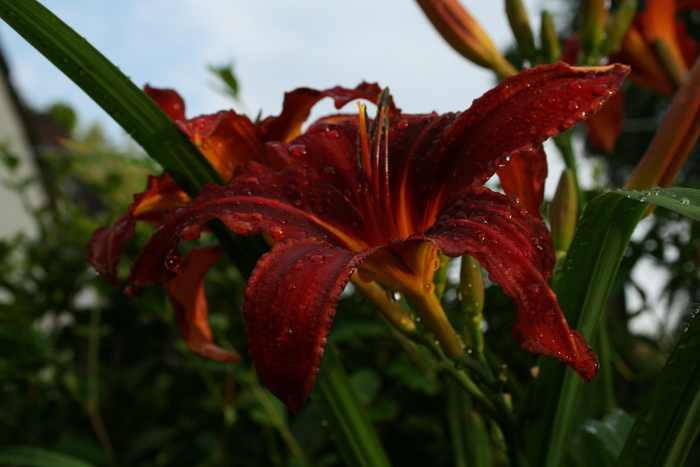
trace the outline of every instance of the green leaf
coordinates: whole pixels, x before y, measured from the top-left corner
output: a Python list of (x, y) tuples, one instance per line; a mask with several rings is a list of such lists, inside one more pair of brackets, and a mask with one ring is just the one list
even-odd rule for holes
[(656, 187), (651, 190), (644, 191), (626, 190), (619, 189), (611, 192), (632, 199), (642, 202), (654, 204), (670, 209), (696, 221), (700, 221), (700, 190), (689, 188), (676, 187), (663, 189)]
[[(621, 261), (635, 227), (649, 205), (610, 192), (597, 197), (588, 204), (580, 221), (562, 269), (556, 278), (556, 290), (561, 307), (572, 327), (576, 329), (590, 342), (594, 342), (598, 326), (602, 319), (603, 309), (609, 295)], [(558, 466), (563, 464), (573, 430), (582, 391), (595, 389), (583, 383), (574, 372), (561, 363), (551, 358), (542, 358), (539, 376), (534, 382), (521, 412), (521, 420), (526, 439), (526, 449), (531, 465), (548, 466)], [(542, 401), (557, 401), (553, 403), (542, 404)], [(596, 414), (587, 414), (588, 418)]]
[(653, 465), (659, 467), (672, 467), (684, 465), (687, 456), (700, 430), (700, 319), (693, 319), (656, 380), (641, 412), (640, 412), (618, 460), (617, 467), (635, 467), (641, 465)]
[(618, 457), (632, 428), (634, 422), (634, 418), (625, 412), (620, 410), (603, 418), (602, 420), (590, 420), (584, 423), (583, 427), (583, 431), (590, 434), (598, 440), (608, 451), (614, 458)]
[(342, 457), (348, 466), (379, 467), (391, 465), (387, 457), (378, 435), (370, 421), (369, 417), (352, 388), (352, 384), (333, 347), (329, 345), (325, 351), (322, 366), (312, 395), (314, 400), (328, 424), (328, 428), (334, 436), (334, 440)]
[(232, 63), (221, 65), (209, 65), (208, 70), (221, 81), (222, 85), (221, 90), (224, 94), (231, 96), (234, 100), (238, 100), (239, 96), (239, 84), (234, 72), (234, 67)]
[(481, 414), (474, 408), (472, 398), (458, 385), (452, 381), (448, 389), (446, 404), (448, 425), (452, 442), (454, 462), (454, 467), (466, 467), (470, 466), (483, 467), (489, 467), (493, 465), (493, 454), (488, 432)]
[(51, 450), (29, 446), (13, 446), (0, 449), (0, 465), (11, 465), (19, 467), (93, 467), (93, 464), (72, 456), (59, 452)]

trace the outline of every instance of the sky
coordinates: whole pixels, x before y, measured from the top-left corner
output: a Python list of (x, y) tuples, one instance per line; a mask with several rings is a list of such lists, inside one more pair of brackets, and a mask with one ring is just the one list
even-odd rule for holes
[[(177, 89), (186, 100), (188, 116), (211, 113), (236, 105), (214, 88), (215, 80), (206, 67), (233, 62), (240, 82), (243, 106), (236, 109), (254, 115), (271, 115), (279, 113), (284, 92), (300, 87), (328, 88), (338, 85), (353, 87), (364, 80), (390, 87), (398, 106), (405, 112), (416, 113), (464, 110), (495, 83), (492, 73), (469, 62), (451, 49), (435, 31), (415, 2), (400, 0), (357, 0), (346, 2), (315, 0), (277, 1), (269, 0), (119, 0), (44, 0), (43, 4), (82, 35), (116, 65), (140, 87), (146, 84)], [(107, 116), (78, 88), (5, 24), (0, 24), (0, 45), (11, 68), (11, 79), (25, 101), (42, 110), (57, 101), (66, 102), (78, 109), (81, 119), (97, 119), (105, 122), (111, 133), (118, 132)], [(465, 0), (464, 4), (501, 47), (513, 43), (502, 1)], [(539, 19), (539, 5), (548, 0), (527, 1), (533, 19)], [(325, 102), (325, 114), (333, 111), (330, 102)]]

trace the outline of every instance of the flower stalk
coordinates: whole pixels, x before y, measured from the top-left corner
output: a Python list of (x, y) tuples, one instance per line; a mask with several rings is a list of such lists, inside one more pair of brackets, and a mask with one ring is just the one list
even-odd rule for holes
[(483, 331), (481, 326), (484, 320), (482, 312), (484, 307), (485, 291), (484, 283), (481, 266), (477, 260), (470, 255), (463, 255), (460, 270), (460, 280), (459, 289), (461, 296), (460, 304), (462, 313), (466, 322), (465, 339), (467, 347), (473, 355), (479, 357), (483, 356), (484, 344)]
[(521, 0), (506, 0), (505, 7), (510, 26), (515, 38), (520, 54), (524, 57), (531, 63), (537, 63), (538, 57), (538, 52), (535, 43), (527, 12)]

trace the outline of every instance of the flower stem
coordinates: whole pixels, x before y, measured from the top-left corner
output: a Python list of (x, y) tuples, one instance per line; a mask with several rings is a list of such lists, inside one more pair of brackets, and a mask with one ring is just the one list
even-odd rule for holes
[(409, 314), (399, 304), (388, 299), (386, 291), (375, 281), (369, 282), (365, 282), (356, 275), (353, 275), (352, 283), (394, 328), (407, 335), (414, 335), (416, 332), (416, 324)]
[(115, 449), (101, 415), (99, 407), (99, 354), (100, 334), (101, 308), (99, 302), (91, 309), (90, 317), (87, 358), (87, 399), (85, 405), (85, 409), (101, 446), (108, 461), (109, 465), (118, 467), (119, 463)]
[(301, 466), (306, 467), (312, 466), (312, 464), (297, 441), (286, 422), (270, 401), (270, 396), (260, 385), (254, 370), (247, 370), (244, 374), (247, 383), (266, 414), (270, 419), (284, 441)]
[(447, 357), (455, 361), (460, 361), (464, 353), (464, 349), (459, 337), (449, 321), (439, 300), (433, 291), (426, 293), (418, 293), (407, 295), (409, 301), (424, 321), (427, 327), (434, 336), (437, 342)]

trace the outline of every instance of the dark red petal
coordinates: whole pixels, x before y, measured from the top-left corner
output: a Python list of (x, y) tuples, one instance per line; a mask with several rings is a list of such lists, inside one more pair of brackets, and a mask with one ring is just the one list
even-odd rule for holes
[(244, 310), (251, 355), (261, 381), (283, 402), (294, 412), (298, 412), (307, 399), (315, 382), (328, 335), (337, 306), (338, 299), (356, 266), (370, 251), (358, 253), (313, 242), (280, 242), (260, 259), (248, 283)]
[(437, 177), (444, 173), (447, 178), (443, 181), (436, 177), (436, 193), (453, 193), (466, 186), (481, 184), (490, 178), (504, 159), (539, 146), (543, 141), (568, 129), (597, 111), (618, 88), (629, 70), (625, 65), (614, 65), (603, 67), (572, 67), (562, 62), (524, 70), (506, 79), (473, 103), (470, 109), (460, 115), (440, 136), (428, 157), (437, 162), (435, 172)]
[(258, 164), (251, 163), (242, 168), (227, 186), (208, 185), (189, 206), (171, 214), (166, 222), (157, 230), (134, 263), (130, 280), (136, 288), (164, 282), (174, 277), (174, 262), (167, 259), (177, 257), (176, 249), (180, 237), (191, 239), (198, 237), (202, 226), (211, 219), (218, 218), (234, 232), (243, 235), (252, 235), (267, 232), (276, 240), (291, 238), (299, 239), (310, 238), (341, 246), (350, 246), (357, 251), (364, 249), (368, 244), (362, 238), (366, 234), (361, 218), (340, 192), (313, 173), (296, 166), (291, 166), (282, 171), (274, 171)]
[(208, 322), (209, 310), (205, 294), (204, 283), (205, 276), (210, 268), (223, 253), (223, 249), (218, 245), (211, 245), (192, 250), (183, 262), (175, 278), (164, 284), (177, 318), (181, 332), (188, 346), (192, 351), (211, 359), (221, 361), (234, 362), (241, 361), (239, 356), (220, 347), (214, 343), (211, 329)]
[(185, 206), (192, 200), (166, 172), (158, 176), (149, 176), (148, 178), (146, 190), (142, 193), (134, 195), (134, 202), (129, 206), (129, 210), (137, 220), (149, 221), (157, 225), (161, 223), (164, 213), (171, 209), (179, 207)]
[(154, 88), (146, 84), (144, 91), (174, 122), (185, 121), (185, 106), (184, 101), (176, 91), (169, 89)]
[(120, 259), (123, 254), (123, 245), (133, 237), (135, 224), (136, 220), (130, 211), (118, 219), (112, 227), (103, 226), (96, 230), (87, 246), (88, 250), (86, 258), (89, 264), (91, 264), (99, 274), (106, 278), (115, 286), (119, 286), (118, 275), (118, 264)]
[(533, 215), (540, 217), (540, 207), (544, 198), (545, 181), (547, 176), (548, 170), (546, 155), (542, 147), (537, 147), (530, 151), (525, 151), (512, 158), (510, 162), (496, 171), (503, 189), (507, 194), (514, 195), (519, 199), (521, 204)]
[(249, 120), (245, 115), (240, 115), (231, 110), (209, 115), (204, 115), (179, 123), (179, 127), (184, 131), (207, 159), (222, 176), (226, 181), (230, 178), (235, 168), (247, 161), (255, 161), (279, 165), (276, 161), (268, 161), (263, 143), (263, 139), (256, 125)]
[(622, 130), (622, 123), (624, 116), (624, 90), (620, 90), (604, 105), (602, 109), (586, 121), (587, 127), (587, 134), (590, 144), (595, 148), (607, 154), (612, 154), (617, 140)]
[[(336, 108), (340, 109), (347, 103), (357, 99), (364, 99), (373, 103), (377, 103), (377, 98), (382, 89), (376, 84), (363, 83), (352, 89), (337, 87), (321, 91), (308, 88), (300, 88), (285, 94), (282, 113), (277, 117), (269, 117), (259, 124), (259, 128), (266, 141), (275, 141), (288, 142), (300, 134), (301, 126), (307, 119), (313, 106), (324, 97), (330, 97), (334, 99)], [(396, 110), (392, 104), (392, 110)]]
[(134, 195), (134, 201), (129, 207), (129, 211), (115, 222), (112, 227), (102, 227), (96, 230), (87, 246), (88, 248), (87, 260), (96, 270), (99, 274), (105, 277), (116, 286), (118, 286), (118, 263), (123, 253), (123, 245), (133, 238), (135, 222), (141, 220), (149, 221), (157, 225), (161, 223), (165, 212), (173, 208), (186, 205), (189, 201), (189, 197), (184, 193), (170, 176), (165, 173), (159, 176), (149, 176), (146, 189), (143, 193)]
[(473, 255), (489, 272), (489, 278), (502, 287), (504, 291), (514, 302), (517, 312), (512, 331), (522, 348), (532, 353), (555, 357), (571, 366), (585, 382), (595, 378), (598, 368), (598, 361), (594, 352), (579, 333), (570, 329), (559, 306), (555, 295), (547, 283), (554, 261), (554, 255), (551, 240), (543, 223), (529, 214), (513, 198), (482, 188), (477, 188), (466, 194), (447, 211), (444, 218), (428, 231), (426, 238), (447, 256)]

